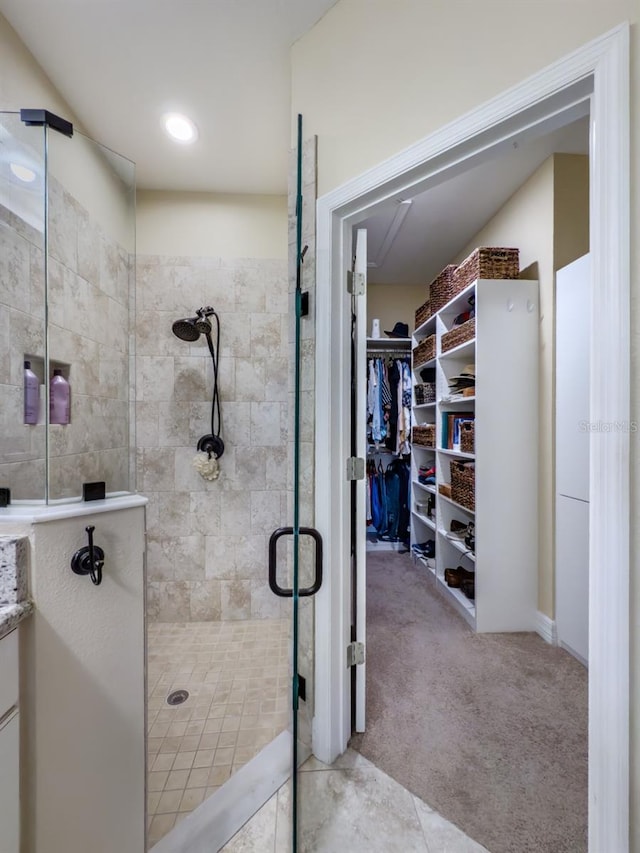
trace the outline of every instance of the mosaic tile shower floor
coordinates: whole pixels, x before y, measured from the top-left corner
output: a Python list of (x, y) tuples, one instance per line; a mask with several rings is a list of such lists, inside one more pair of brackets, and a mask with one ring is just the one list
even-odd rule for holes
[[(157, 842), (269, 742), (287, 727), (289, 716), (289, 619), (272, 619), (225, 622), (149, 623), (148, 630), (148, 796), (149, 847)], [(166, 698), (175, 690), (187, 690), (190, 696), (182, 704), (170, 706)]]

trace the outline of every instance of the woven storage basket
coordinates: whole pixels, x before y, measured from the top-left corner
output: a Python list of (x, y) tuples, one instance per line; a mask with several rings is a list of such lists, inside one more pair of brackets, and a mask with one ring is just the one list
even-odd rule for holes
[(449, 331), (443, 334), (441, 340), (441, 352), (445, 352), (461, 344), (474, 338), (475, 334), (475, 317), (458, 326), (454, 327)]
[(431, 305), (430, 300), (428, 300), (418, 308), (415, 313), (415, 329), (422, 325), (425, 321), (431, 317)]
[(435, 424), (425, 424), (427, 425), (414, 426), (412, 430), (412, 443), (420, 446), (435, 447)]
[(474, 420), (461, 424), (460, 429), (460, 448), (463, 453), (474, 453)]
[(413, 360), (414, 366), (421, 365), (435, 357), (435, 349), (436, 339), (435, 335), (431, 335), (419, 343), (413, 350)]
[(434, 279), (430, 285), (429, 290), (432, 314), (438, 311), (456, 294), (454, 279), (454, 275), (456, 270), (456, 265), (450, 264), (444, 268), (440, 274)]
[(454, 276), (455, 293), (459, 292), (477, 279), (517, 279), (519, 275), (519, 250), (515, 248), (487, 247), (478, 247), (457, 267)]
[(456, 461), (450, 462), (451, 482), (451, 497), (453, 501), (471, 510), (475, 510), (475, 466)]
[(414, 386), (415, 396), (415, 402), (417, 405), (435, 402), (435, 382), (428, 383), (419, 383)]

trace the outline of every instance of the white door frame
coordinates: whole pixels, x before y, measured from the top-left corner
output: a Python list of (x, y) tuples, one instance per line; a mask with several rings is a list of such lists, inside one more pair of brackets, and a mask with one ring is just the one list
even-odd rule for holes
[[(629, 25), (625, 23), (572, 53), (513, 88), (318, 200), (317, 209), (316, 424), (316, 525), (324, 539), (326, 565), (323, 586), (316, 598), (316, 699), (313, 738), (314, 754), (329, 764), (345, 750), (350, 736), (349, 689), (346, 650), (349, 639), (349, 491), (344, 463), (349, 454), (349, 302), (346, 291), (346, 271), (351, 261), (351, 227), (366, 217), (382, 199), (405, 197), (449, 178), (472, 160), (493, 155), (518, 132), (559, 115), (563, 124), (572, 108), (581, 108), (591, 92), (590, 195), (590, 250), (592, 257), (592, 317), (591, 358), (591, 420), (593, 425), (629, 425), (630, 412)], [(604, 426), (591, 434), (590, 450), (589, 693), (589, 850), (627, 852), (629, 848), (629, 429)]]

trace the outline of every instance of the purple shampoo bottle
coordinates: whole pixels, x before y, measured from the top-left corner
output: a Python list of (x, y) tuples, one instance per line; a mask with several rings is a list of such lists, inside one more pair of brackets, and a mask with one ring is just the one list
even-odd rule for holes
[(62, 374), (61, 369), (55, 369), (50, 384), (50, 417), (49, 419), (51, 424), (68, 424), (70, 420), (70, 388), (69, 384)]
[(37, 376), (31, 369), (31, 361), (24, 361), (24, 423), (33, 425), (38, 423), (39, 405), (39, 381)]

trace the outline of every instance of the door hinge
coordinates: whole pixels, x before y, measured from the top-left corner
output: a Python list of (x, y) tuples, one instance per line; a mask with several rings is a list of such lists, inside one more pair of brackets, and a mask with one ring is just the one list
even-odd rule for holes
[(364, 295), (365, 291), (365, 274), (358, 272), (354, 272), (351, 270), (347, 270), (347, 290), (349, 294), (357, 296)]
[(365, 648), (364, 643), (358, 642), (352, 642), (347, 647), (347, 668), (357, 665), (365, 663)]
[(353, 481), (354, 480), (360, 480), (364, 479), (365, 473), (365, 459), (358, 457), (349, 457), (347, 460), (347, 464), (346, 468), (347, 472), (347, 480)]

